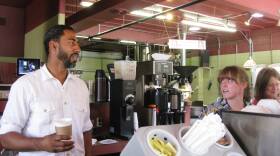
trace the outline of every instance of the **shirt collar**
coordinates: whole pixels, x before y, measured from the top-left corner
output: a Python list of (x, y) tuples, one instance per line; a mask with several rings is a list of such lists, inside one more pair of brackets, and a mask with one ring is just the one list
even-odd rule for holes
[[(56, 79), (49, 71), (45, 63), (42, 68), (42, 79), (43, 81), (51, 79)], [(74, 75), (72, 75), (68, 70), (68, 74), (67, 77), (65, 81), (68, 79), (73, 79)]]

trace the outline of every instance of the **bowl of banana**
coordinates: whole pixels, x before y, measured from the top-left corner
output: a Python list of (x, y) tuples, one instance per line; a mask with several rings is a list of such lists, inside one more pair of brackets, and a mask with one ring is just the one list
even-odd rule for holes
[(161, 129), (153, 129), (147, 133), (147, 142), (150, 149), (154, 155), (159, 156), (176, 156), (180, 155), (181, 149), (181, 148), (177, 140), (173, 135), (166, 131)]

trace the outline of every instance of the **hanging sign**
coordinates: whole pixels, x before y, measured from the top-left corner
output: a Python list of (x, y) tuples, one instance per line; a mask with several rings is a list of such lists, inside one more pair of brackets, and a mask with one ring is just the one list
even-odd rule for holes
[(206, 50), (206, 41), (204, 40), (181, 40), (173, 39), (169, 39), (168, 45), (169, 47), (169, 49), (184, 49), (201, 50)]

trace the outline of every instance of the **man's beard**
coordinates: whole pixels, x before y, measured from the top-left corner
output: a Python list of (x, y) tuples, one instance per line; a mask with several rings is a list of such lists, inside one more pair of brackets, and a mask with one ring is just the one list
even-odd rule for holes
[(70, 57), (67, 56), (67, 52), (66, 54), (63, 50), (60, 49), (60, 50), (57, 56), (59, 60), (63, 61), (65, 69), (66, 68), (74, 68), (76, 65), (76, 63), (78, 59), (75, 57), (79, 57), (79, 54), (78, 53), (74, 53), (70, 55)]

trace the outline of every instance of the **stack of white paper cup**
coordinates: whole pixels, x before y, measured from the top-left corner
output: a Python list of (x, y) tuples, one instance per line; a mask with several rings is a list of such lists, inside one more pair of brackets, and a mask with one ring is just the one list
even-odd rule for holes
[(201, 155), (206, 153), (208, 151), (209, 147), (213, 145), (214, 144), (225, 135), (226, 131), (224, 124), (221, 122), (221, 118), (216, 114), (211, 113), (207, 116), (204, 117), (203, 120), (199, 120), (195, 122), (193, 126), (188, 130), (186, 134), (183, 135), (182, 140), (183, 146), (189, 151), (195, 154)]

